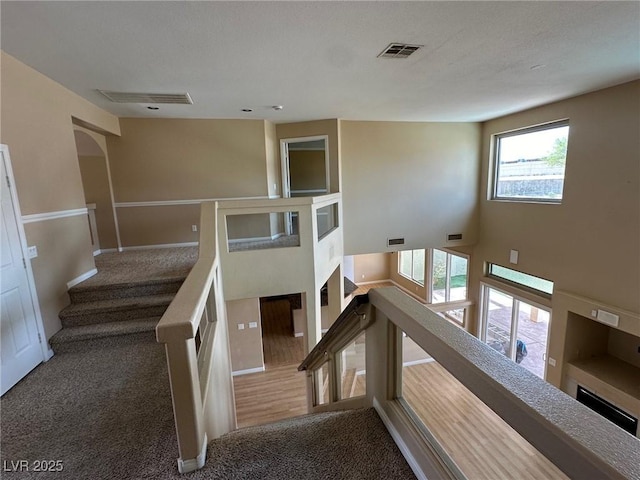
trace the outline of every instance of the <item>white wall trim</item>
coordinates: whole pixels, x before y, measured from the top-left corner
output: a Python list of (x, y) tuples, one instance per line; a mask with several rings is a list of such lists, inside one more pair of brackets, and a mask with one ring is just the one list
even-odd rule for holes
[(90, 278), (98, 273), (98, 270), (95, 268), (91, 270), (84, 273), (68, 282), (67, 283), (67, 289), (69, 289), (89, 278)]
[(58, 219), (63, 218), (75, 216), (86, 215), (88, 214), (88, 209), (85, 207), (83, 208), (49, 212), (44, 213), (30, 214), (21, 216), (22, 223), (25, 224), (48, 220)]
[(183, 243), (160, 244), (150, 245), (130, 246), (119, 249), (120, 252), (125, 251), (146, 250), (150, 249), (169, 248), (192, 247), (199, 245), (199, 242), (185, 242)]
[(420, 467), (418, 463), (400, 434), (382, 406), (377, 398), (373, 397), (373, 406), (389, 432), (394, 441), (417, 478), (421, 480), (428, 480), (425, 474)]
[(272, 236), (266, 236), (262, 237), (241, 238), (233, 239), (228, 239), (228, 243), (230, 244), (234, 244), (248, 242), (266, 241), (270, 241), (273, 240)]
[(97, 256), (103, 253), (108, 253), (117, 252), (120, 250), (117, 248), (108, 248), (104, 249), (99, 249), (93, 252), (93, 256)]
[(297, 190), (292, 190), (289, 192), (293, 195), (294, 194), (302, 194), (319, 193), (324, 194), (328, 193), (328, 189), (301, 189)]
[(232, 372), (232, 376), (238, 376), (255, 373), (260, 373), (265, 371), (265, 367), (263, 365), (262, 367), (258, 367), (254, 368), (235, 371)]
[(302, 332), (295, 332), (294, 334), (294, 338), (295, 337), (299, 338), (304, 336), (304, 333)]
[(219, 201), (253, 200), (269, 199), (269, 196), (249, 196), (245, 197), (237, 197), (215, 198), (194, 199), (174, 200), (127, 202), (118, 202), (113, 204), (117, 208), (148, 207), (167, 206), (194, 205), (200, 204), (204, 202)]
[(391, 283), (395, 283), (390, 279), (385, 279), (383, 280), (378, 280), (363, 282), (353, 282), (358, 286), (362, 286), (380, 283), (390, 282)]
[(204, 437), (203, 445), (199, 454), (196, 458), (184, 460), (180, 458), (177, 459), (179, 473), (183, 474), (197, 470), (203, 467), (205, 463), (208, 444), (207, 436), (205, 432)]

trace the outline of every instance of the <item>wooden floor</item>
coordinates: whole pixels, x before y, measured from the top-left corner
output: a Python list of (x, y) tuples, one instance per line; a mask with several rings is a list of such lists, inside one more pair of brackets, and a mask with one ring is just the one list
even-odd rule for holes
[(506, 480), (516, 479), (520, 480), (567, 479), (565, 475), (499, 417), (452, 376), (436, 361), (403, 368), (403, 397), (439, 441), (469, 479)]
[(304, 360), (304, 337), (294, 337), (292, 325), (290, 305), (287, 298), (261, 301), (261, 308), (265, 372), (238, 376), (234, 377), (234, 386), (238, 427), (243, 427), (268, 423), (305, 414), (307, 413), (306, 374), (297, 370), (298, 365)]

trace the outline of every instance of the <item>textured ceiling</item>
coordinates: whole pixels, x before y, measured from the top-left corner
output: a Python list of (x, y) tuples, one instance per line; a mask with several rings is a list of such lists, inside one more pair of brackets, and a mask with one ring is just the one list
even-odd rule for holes
[[(101, 107), (119, 116), (210, 118), (264, 118), (277, 122), (330, 118), (407, 121), (479, 121), (624, 82), (640, 77), (640, 2), (634, 2), (278, 2), (13, 2), (1, 1), (1, 49)], [(149, 111), (145, 106), (108, 103), (95, 89), (163, 93), (190, 92), (195, 105), (161, 105), (158, 111)], [(391, 41), (425, 45), (408, 59), (382, 59), (376, 57)], [(273, 111), (271, 105), (284, 105), (283, 111)], [(240, 111), (245, 107), (255, 110), (249, 114)]]

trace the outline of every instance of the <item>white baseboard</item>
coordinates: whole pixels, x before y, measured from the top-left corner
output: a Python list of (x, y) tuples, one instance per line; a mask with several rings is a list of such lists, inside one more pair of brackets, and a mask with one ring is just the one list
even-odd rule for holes
[(262, 237), (255, 237), (245, 238), (229, 239), (228, 242), (230, 244), (234, 244), (247, 242), (268, 241), (274, 240), (275, 239), (271, 236), (266, 236)]
[(380, 403), (377, 398), (373, 397), (373, 406), (396, 444), (412, 470), (418, 479), (423, 480), (428, 480), (425, 474), (420, 467), (418, 463), (400, 434)]
[(144, 250), (153, 249), (168, 248), (191, 247), (198, 246), (200, 242), (185, 242), (183, 243), (160, 244), (152, 245), (131, 246), (125, 247), (120, 247), (119, 252), (126, 251)]
[(69, 289), (85, 280), (92, 277), (93, 276), (98, 273), (97, 269), (95, 268), (75, 278), (68, 282), (67, 283), (67, 289)]
[(107, 248), (103, 249), (99, 249), (93, 252), (93, 256), (97, 256), (103, 253), (111, 253), (120, 251), (116, 248)]
[(434, 362), (436, 360), (433, 358), (429, 358), (427, 359), (423, 359), (406, 362), (403, 362), (403, 367), (407, 367), (422, 364)]
[(294, 337), (298, 337), (297, 338), (305, 336), (303, 332), (295, 332), (294, 335)]
[(54, 355), (54, 351), (50, 348), (48, 348), (45, 354), (44, 361), (46, 362), (50, 360)]
[(182, 474), (195, 471), (203, 467), (205, 463), (208, 443), (206, 434), (205, 432), (203, 445), (200, 454), (196, 458), (184, 460), (179, 457), (177, 461), (178, 465), (178, 471)]
[(249, 369), (234, 371), (232, 372), (232, 376), (238, 376), (255, 373), (260, 373), (265, 371), (265, 367), (263, 366), (261, 367), (253, 368)]
[(390, 282), (395, 283), (390, 279), (386, 279), (382, 280), (378, 280), (363, 282), (353, 282), (358, 286), (362, 286), (380, 283)]

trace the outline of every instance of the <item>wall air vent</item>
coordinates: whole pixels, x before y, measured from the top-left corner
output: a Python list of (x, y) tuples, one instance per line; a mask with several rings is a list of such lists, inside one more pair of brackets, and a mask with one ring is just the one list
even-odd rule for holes
[(392, 58), (403, 59), (408, 57), (416, 51), (422, 47), (422, 45), (412, 45), (400, 43), (390, 43), (378, 56), (378, 58)]
[(462, 240), (462, 234), (450, 234), (447, 236), (447, 240), (449, 241)]
[(119, 103), (132, 103), (155, 104), (193, 104), (193, 101), (188, 93), (147, 93), (125, 92), (121, 92), (98, 90), (100, 93), (112, 102)]
[(404, 245), (405, 241), (405, 239), (403, 238), (394, 238), (392, 239), (388, 239), (388, 246)]

